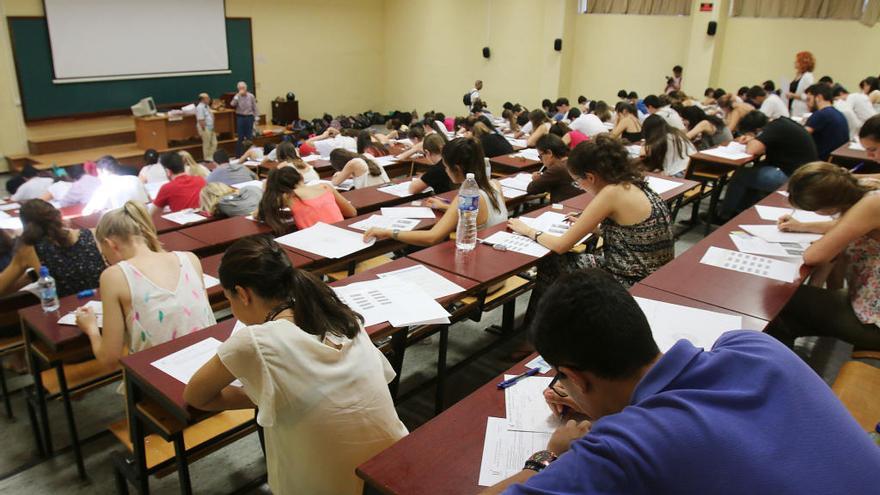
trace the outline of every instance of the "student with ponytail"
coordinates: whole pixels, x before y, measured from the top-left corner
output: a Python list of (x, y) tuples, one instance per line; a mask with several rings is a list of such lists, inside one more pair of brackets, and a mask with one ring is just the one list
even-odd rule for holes
[[(280, 246), (267, 236), (253, 236), (237, 241), (224, 253), (219, 272), (220, 281), (234, 316), (246, 326), (231, 335), (218, 349), (217, 354), (194, 375), (185, 389), (184, 398), (192, 407), (213, 411), (257, 408), (257, 422), (264, 428), (269, 487), (273, 493), (316, 493), (360, 495), (364, 484), (355, 474), (356, 467), (405, 436), (408, 432), (397, 416), (387, 385), (395, 376), (393, 369), (363, 330), (361, 317), (342, 302), (326, 284), (308, 272), (294, 268)], [(230, 386), (238, 378), (244, 387)]]
[(857, 350), (880, 350), (880, 241), (880, 181), (868, 178), (859, 178), (841, 167), (825, 162), (814, 162), (802, 166), (793, 173), (788, 183), (789, 201), (797, 208), (840, 217), (828, 222), (802, 223), (787, 215), (779, 218), (779, 229), (785, 231), (822, 233), (823, 237), (813, 243), (803, 254), (804, 264), (813, 266), (834, 265), (838, 268), (845, 268), (847, 289), (836, 289), (832, 283), (828, 288), (802, 285), (766, 331), (791, 347), (798, 336), (833, 336), (854, 345)]
[(38, 272), (41, 266), (46, 266), (55, 280), (58, 296), (62, 297), (98, 287), (98, 278), (105, 265), (92, 232), (88, 229), (71, 229), (66, 226), (59, 211), (50, 204), (40, 199), (33, 199), (22, 204), (19, 214), (23, 227), (22, 234), (18, 240), (16, 250), (9, 263), (0, 275), (0, 293), (8, 293), (24, 285), (22, 277), (30, 267)]
[(194, 254), (187, 252), (164, 252), (149, 214), (141, 203), (129, 201), (120, 208), (103, 214), (95, 233), (104, 256), (110, 265), (100, 276), (100, 290), (103, 312), (103, 327), (99, 329), (94, 312), (86, 306), (79, 308), (76, 313), (77, 326), (89, 337), (95, 358), (106, 367), (114, 367), (126, 351), (133, 353), (193, 332), (216, 323), (204, 286), (200, 262)]
[(351, 177), (355, 188), (362, 188), (386, 183), (390, 182), (385, 170), (372, 159), (366, 155), (355, 153), (342, 148), (338, 148), (331, 151), (329, 157), (331, 165), (337, 172), (332, 177), (331, 181), (334, 186), (338, 186)]
[(283, 235), (290, 230), (290, 222), (283, 214), (282, 209), (289, 208), (297, 229), (307, 228), (319, 222), (333, 223), (358, 215), (355, 207), (333, 187), (324, 183), (313, 185), (305, 185), (303, 178), (295, 168), (291, 167), (273, 169), (269, 174), (256, 218), (268, 224), (276, 235)]

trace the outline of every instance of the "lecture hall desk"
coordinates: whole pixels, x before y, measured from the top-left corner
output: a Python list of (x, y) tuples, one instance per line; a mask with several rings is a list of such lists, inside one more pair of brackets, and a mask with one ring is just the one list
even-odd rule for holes
[[(691, 180), (666, 176), (648, 171), (645, 176), (652, 176), (666, 180), (680, 183), (680, 186), (664, 192), (660, 195), (661, 199), (669, 205), (679, 198), (685, 193), (699, 186), (699, 182)], [(562, 202), (563, 205), (582, 210), (585, 209), (587, 204), (591, 201), (593, 197), (591, 193), (586, 192)]]
[[(188, 114), (176, 119), (170, 119), (167, 114), (142, 117), (134, 117), (137, 147), (141, 149), (150, 149), (165, 150), (170, 148), (171, 141), (186, 141), (199, 138), (194, 114)], [(214, 110), (214, 129), (217, 134), (235, 134), (234, 111), (229, 109)]]
[(838, 165), (851, 168), (859, 164), (864, 163), (864, 168), (860, 169), (858, 173), (865, 173), (876, 172), (880, 165), (876, 160), (869, 158), (865, 150), (859, 150), (850, 148), (851, 142), (848, 142), (831, 153), (829, 161)]
[(417, 194), (400, 197), (378, 190), (390, 185), (408, 181), (410, 179), (397, 179), (388, 184), (383, 184), (342, 192), (342, 196), (352, 203), (357, 210), (358, 214), (373, 212), (384, 207), (397, 206), (410, 206), (406, 203), (429, 196), (431, 194), (424, 192)]
[(197, 252), (200, 257), (217, 253), (221, 253), (229, 246), (239, 239), (250, 236), (271, 233), (271, 229), (264, 223), (248, 219), (242, 216), (223, 218), (212, 222), (199, 224), (191, 224), (175, 232), (204, 244)]
[[(168, 213), (161, 210), (151, 211), (151, 217), (158, 234), (164, 233), (218, 220), (220, 217), (206, 217), (203, 221), (185, 224), (179, 224), (161, 217)], [(91, 229), (96, 228), (103, 212), (97, 212), (92, 214), (71, 219), (72, 225), (79, 228), (87, 228)]]
[[(408, 495), (474, 494), (485, 488), (477, 486), (485, 435), (487, 417), (506, 417), (504, 391), (497, 389), (496, 384), (504, 379), (502, 374), (484, 385), (392, 446), (358, 467), (356, 472), (365, 482), (365, 494)], [(637, 284), (629, 292), (635, 296), (712, 311), (736, 315), (735, 312)], [(743, 316), (743, 328), (762, 330), (766, 321)], [(524, 365), (535, 357), (535, 353), (508, 370), (503, 374), (519, 374), (526, 370)], [(442, 469), (438, 469), (438, 461), (442, 461)], [(541, 376), (552, 376), (552, 372)]]
[(519, 156), (512, 156), (516, 153), (494, 157), (489, 159), (493, 172), (498, 172), (508, 174), (513, 174), (523, 172), (534, 172), (541, 168), (542, 162)]
[[(798, 277), (792, 283), (788, 283), (699, 263), (710, 246), (736, 251), (736, 247), (729, 237), (729, 232), (741, 230), (739, 224), (758, 224), (771, 225), (776, 222), (760, 219), (756, 209), (752, 206), (702, 240), (656, 272), (642, 280), (642, 284), (767, 321), (773, 320), (810, 272), (810, 267), (802, 266)], [(785, 196), (774, 192), (757, 204), (768, 206), (791, 208)]]

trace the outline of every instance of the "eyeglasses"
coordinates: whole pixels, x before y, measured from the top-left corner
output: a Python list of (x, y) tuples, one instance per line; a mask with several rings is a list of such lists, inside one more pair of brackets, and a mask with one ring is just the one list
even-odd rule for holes
[(561, 397), (568, 397), (568, 394), (562, 390), (559, 386), (558, 381), (566, 375), (558, 371), (550, 383), (549, 382), (548, 388), (556, 394)]

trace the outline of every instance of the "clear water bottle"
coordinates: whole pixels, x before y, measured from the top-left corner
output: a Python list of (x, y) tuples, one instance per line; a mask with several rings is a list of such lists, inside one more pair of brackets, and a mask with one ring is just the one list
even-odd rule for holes
[(47, 266), (40, 266), (39, 277), (37, 282), (38, 286), (38, 291), (40, 295), (41, 305), (44, 312), (50, 312), (57, 311), (60, 305), (57, 295), (55, 280), (50, 276)]
[(459, 215), (456, 236), (456, 246), (459, 251), (471, 251), (476, 247), (477, 239), (477, 220), (479, 209), (479, 188), (473, 174), (469, 173), (466, 178), (460, 189), (458, 197), (458, 209)]
[(875, 430), (871, 432), (869, 432), (870, 437), (879, 448), (880, 446), (880, 423), (879, 423), (875, 426)]

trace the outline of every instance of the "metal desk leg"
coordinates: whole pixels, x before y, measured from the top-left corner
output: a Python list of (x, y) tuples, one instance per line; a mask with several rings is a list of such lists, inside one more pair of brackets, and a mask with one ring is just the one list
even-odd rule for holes
[(448, 339), (449, 325), (443, 325), (440, 330), (439, 346), (437, 370), (437, 381), (435, 399), (435, 414), (441, 413), (444, 409), (445, 380), (446, 376), (446, 362), (448, 343)]
[(126, 400), (129, 425), (129, 434), (133, 452), (136, 483), (139, 495), (149, 495), (149, 475), (147, 471), (144, 437), (145, 439), (145, 431), (143, 423), (137, 412), (136, 407), (137, 402), (140, 398), (140, 394), (137, 388), (126, 375), (125, 380), (127, 393), (126, 394)]
[(175, 452), (175, 457), (178, 473), (180, 489), (180, 493), (183, 495), (192, 495), (192, 490), (186, 455), (186, 450), (183, 435), (183, 431), (174, 435), (173, 441)]
[(35, 398), (39, 417), (43, 447), (39, 450), (44, 450), (47, 455), (52, 455), (53, 451), (52, 437), (49, 423), (46, 400), (46, 395), (42, 380), (41, 369), (38, 358), (29, 351), (31, 358), (31, 366), (33, 373)]
[(77, 466), (77, 469), (80, 479), (86, 480), (86, 473), (74, 415), (71, 401), (62, 364), (59, 364), (56, 368), (56, 373), (59, 381), (60, 393), (62, 397), (65, 409), (66, 419), (67, 419), (71, 443)]
[(391, 337), (392, 358), (390, 359), (390, 363), (396, 374), (395, 378), (389, 385), (390, 392), (393, 400), (397, 395), (400, 382), (403, 362), (408, 338), (406, 329), (394, 333)]

